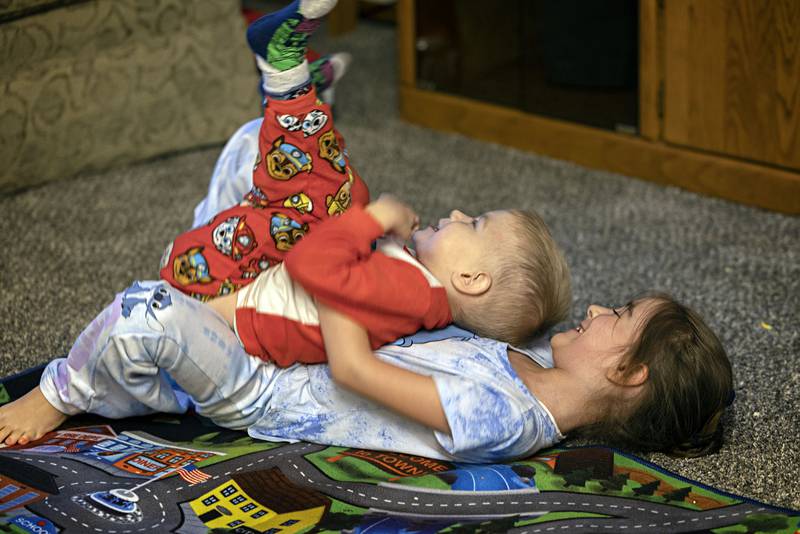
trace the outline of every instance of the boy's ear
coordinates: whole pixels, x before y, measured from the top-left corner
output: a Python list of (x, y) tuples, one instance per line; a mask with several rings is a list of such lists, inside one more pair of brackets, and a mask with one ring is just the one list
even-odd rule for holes
[(492, 277), (488, 272), (482, 271), (477, 271), (473, 272), (453, 272), (451, 275), (451, 283), (456, 290), (460, 293), (472, 296), (478, 296), (487, 292), (490, 288), (492, 284)]

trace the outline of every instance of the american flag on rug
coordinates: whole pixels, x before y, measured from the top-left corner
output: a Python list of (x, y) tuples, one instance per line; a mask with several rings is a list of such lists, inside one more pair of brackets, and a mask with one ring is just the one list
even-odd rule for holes
[(212, 477), (211, 476), (203, 472), (193, 464), (191, 464), (182, 467), (177, 471), (178, 475), (184, 480), (190, 484), (196, 484), (204, 482)]

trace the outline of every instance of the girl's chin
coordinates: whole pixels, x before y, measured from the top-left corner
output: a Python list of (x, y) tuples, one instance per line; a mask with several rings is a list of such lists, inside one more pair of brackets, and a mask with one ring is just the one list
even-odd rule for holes
[(552, 336), (550, 340), (551, 347), (557, 346), (561, 344), (561, 343), (564, 339), (564, 332), (559, 332)]
[(557, 333), (551, 337), (550, 341), (551, 347), (557, 347), (565, 344), (578, 335), (577, 331), (571, 329), (566, 331)]

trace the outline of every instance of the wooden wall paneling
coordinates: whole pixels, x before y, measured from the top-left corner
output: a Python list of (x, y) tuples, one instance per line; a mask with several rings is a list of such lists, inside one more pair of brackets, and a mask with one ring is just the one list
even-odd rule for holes
[(336, 6), (328, 16), (327, 22), (329, 30), (329, 34), (333, 36), (342, 35), (354, 30), (357, 26), (358, 16), (358, 0), (339, 0)]
[(792, 168), (800, 169), (800, 2), (791, 0), (778, 3), (775, 7), (776, 47), (774, 60), (776, 65), (776, 80), (775, 85), (778, 97), (778, 104), (775, 111), (776, 121), (778, 123), (776, 148), (779, 152), (779, 157)]
[(647, 139), (654, 140), (660, 139), (661, 135), (660, 98), (659, 94), (663, 73), (662, 34), (661, 30), (662, 24), (658, 0), (639, 0), (639, 125), (638, 129), (639, 135)]
[(726, 3), (727, 40), (725, 44), (726, 62), (726, 115), (724, 145), (726, 152), (779, 165), (800, 169), (800, 3), (795, 0), (738, 0)]
[(665, 184), (678, 186), (693, 191), (782, 212), (800, 214), (800, 174), (779, 169), (649, 141), (561, 121), (548, 119), (516, 110), (454, 96), (403, 86), (400, 91), (401, 116), (410, 122), (443, 131), (447, 131), (575, 162), (593, 168), (604, 169)]
[(416, 40), (415, 23), (416, 19), (415, 10), (415, 4), (414, 0), (399, 0), (397, 4), (397, 24), (398, 46), (399, 77), (401, 86), (416, 86)]
[[(726, 130), (733, 120), (728, 109), (733, 99), (726, 96), (732, 84), (724, 43), (730, 28), (721, 22), (729, 17), (730, 4), (746, 0), (640, 0), (642, 61), (640, 75), (640, 137), (619, 134), (529, 114), (513, 109), (416, 88), (415, 0), (399, 0), (397, 10), (400, 69), (400, 114), (404, 120), (427, 127), (503, 144), (598, 168), (790, 214), (800, 214), (800, 173), (774, 166), (757, 164), (704, 151), (721, 151), (730, 141)], [(800, 13), (800, 2), (773, 0), (783, 2), (778, 10), (782, 26), (776, 30), (779, 54), (771, 56), (776, 98), (764, 107), (764, 123), (776, 124), (775, 113), (783, 114), (772, 134), (783, 154), (788, 154), (797, 144), (798, 84), (800, 53), (796, 53), (800, 41), (795, 32), (800, 24), (790, 24)], [(664, 83), (664, 116), (658, 117), (658, 78)]]
[(725, 35), (724, 12), (724, 0), (669, 0), (664, 4), (665, 40), (665, 96), (664, 139), (671, 142), (711, 150), (722, 151), (724, 128), (724, 46)]
[(669, 0), (664, 2), (665, 98), (664, 139), (668, 142), (800, 170), (800, 2), (789, 0)]

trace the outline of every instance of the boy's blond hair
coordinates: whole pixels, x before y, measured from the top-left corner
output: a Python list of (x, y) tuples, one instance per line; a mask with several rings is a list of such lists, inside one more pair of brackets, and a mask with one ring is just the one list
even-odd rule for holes
[(511, 210), (516, 222), (508, 229), (512, 237), (510, 245), (501, 250), (491, 259), (492, 283), (490, 291), (478, 299), (458, 310), (453, 310), (458, 324), (482, 336), (499, 340), (518, 346), (524, 345), (556, 324), (567, 318), (571, 305), (571, 287), (569, 271), (564, 255), (553, 239), (547, 226), (539, 215), (529, 211)]

